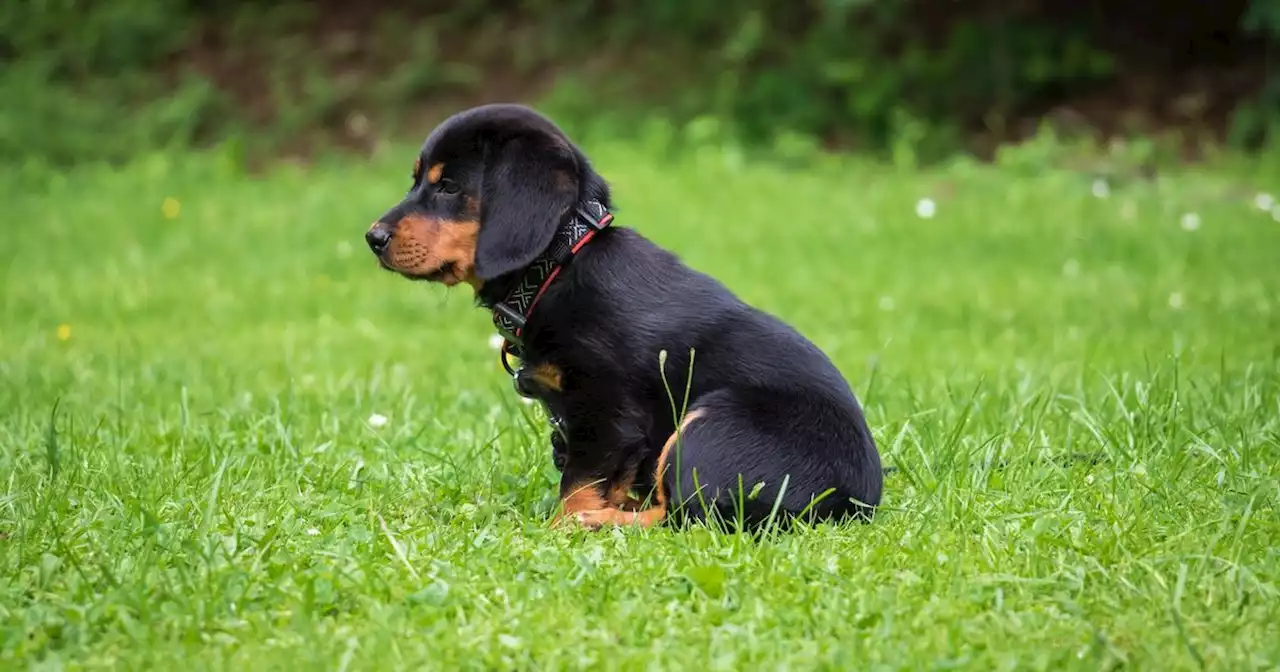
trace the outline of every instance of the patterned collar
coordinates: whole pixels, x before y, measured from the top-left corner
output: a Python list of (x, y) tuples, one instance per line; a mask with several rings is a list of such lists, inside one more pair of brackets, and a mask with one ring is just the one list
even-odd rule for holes
[(519, 281), (506, 297), (492, 306), (493, 322), (498, 332), (504, 339), (501, 357), (504, 368), (510, 373), (514, 373), (507, 359), (509, 354), (521, 358), (523, 345), (522, 333), (526, 322), (544, 293), (561, 271), (584, 246), (611, 223), (613, 216), (602, 203), (594, 200), (582, 203), (571, 213), (571, 217), (559, 227), (549, 248), (527, 267)]

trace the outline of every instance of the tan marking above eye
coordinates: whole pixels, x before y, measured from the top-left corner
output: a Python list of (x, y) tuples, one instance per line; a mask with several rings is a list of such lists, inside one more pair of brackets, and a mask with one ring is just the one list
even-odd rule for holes
[(444, 167), (444, 163), (437, 163), (432, 165), (427, 174), (427, 181), (431, 184), (435, 184), (439, 182), (442, 177)]

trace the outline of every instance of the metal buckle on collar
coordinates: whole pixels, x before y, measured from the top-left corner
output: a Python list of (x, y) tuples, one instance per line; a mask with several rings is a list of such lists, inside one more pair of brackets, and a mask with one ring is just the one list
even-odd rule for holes
[(526, 377), (527, 368), (523, 364), (512, 372), (512, 381), (513, 387), (518, 396), (528, 399), (537, 399), (536, 395), (528, 383)]
[(504, 339), (503, 345), (500, 350), (500, 361), (506, 372), (514, 378), (517, 374), (517, 370), (512, 367), (509, 360), (509, 356), (521, 357), (514, 344), (509, 340)]
[(556, 432), (566, 441), (568, 440), (567, 427), (567, 423), (558, 415), (551, 411), (544, 402), (544, 408), (548, 416), (549, 423)]
[[(521, 314), (504, 302), (499, 302), (494, 305), (494, 310), (500, 314), (515, 326), (516, 331), (522, 330), (526, 322), (525, 316)], [(513, 334), (504, 334), (510, 340), (516, 340)]]

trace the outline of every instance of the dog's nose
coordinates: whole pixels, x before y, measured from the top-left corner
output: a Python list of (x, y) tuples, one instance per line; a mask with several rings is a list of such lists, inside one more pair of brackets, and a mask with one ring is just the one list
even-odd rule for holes
[(385, 250), (389, 243), (391, 238), (391, 234), (383, 224), (379, 223), (371, 227), (367, 232), (365, 237), (368, 245), (374, 254), (380, 254)]

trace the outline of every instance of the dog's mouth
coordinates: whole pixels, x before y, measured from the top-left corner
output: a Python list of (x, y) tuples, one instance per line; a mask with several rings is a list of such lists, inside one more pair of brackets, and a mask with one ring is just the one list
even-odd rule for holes
[(460, 283), (462, 279), (457, 271), (457, 263), (450, 261), (443, 264), (437, 269), (427, 272), (421, 272), (407, 271), (388, 264), (386, 260), (379, 256), (378, 261), (383, 269), (393, 272), (411, 281), (437, 282), (450, 286)]
[(460, 280), (457, 273), (456, 264), (453, 262), (445, 262), (440, 268), (436, 270), (421, 276), (421, 279), (433, 282), (441, 282), (448, 285), (457, 284)]

